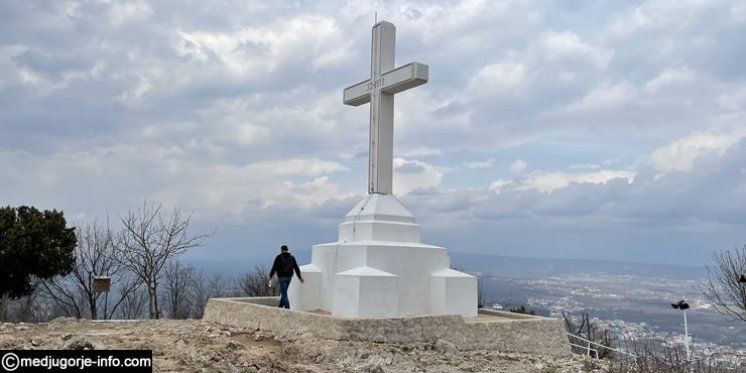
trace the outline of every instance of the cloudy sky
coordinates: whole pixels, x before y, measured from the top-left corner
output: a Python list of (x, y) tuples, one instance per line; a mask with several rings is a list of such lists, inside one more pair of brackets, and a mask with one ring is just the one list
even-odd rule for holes
[(124, 212), (147, 199), (194, 212), (194, 231), (216, 232), (194, 257), (236, 262), (272, 255), (281, 241), (299, 249), (336, 239), (336, 225), (366, 191), (368, 105), (355, 108), (342, 105), (342, 88), (367, 78), (373, 13), (397, 25), (397, 65), (417, 61), (430, 65), (430, 83), (396, 96), (394, 192), (422, 223), (424, 240), (456, 251), (542, 257), (599, 258), (700, 265), (713, 250), (746, 244), (746, 4), (741, 1), (672, 0), (668, 1), (326, 1), (3, 1), (0, 11), (0, 203), (62, 209), (75, 224)]

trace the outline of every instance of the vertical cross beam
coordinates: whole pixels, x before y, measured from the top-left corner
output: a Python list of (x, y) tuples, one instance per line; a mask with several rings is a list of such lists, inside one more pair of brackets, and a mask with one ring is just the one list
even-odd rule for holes
[(394, 95), (389, 93), (382, 93), (384, 83), (382, 75), (387, 72), (394, 69), (395, 63), (395, 26), (391, 23), (383, 21), (376, 24), (372, 31), (371, 78), (369, 82), (370, 88), (370, 137), (369, 160), (369, 183), (368, 190), (369, 194), (392, 194), (393, 154), (393, 133)]
[(394, 94), (425, 84), (428, 80), (428, 66), (417, 62), (410, 63), (395, 69), (394, 65), (395, 55), (395, 26), (389, 22), (381, 21), (374, 26), (372, 32), (371, 71), (371, 78), (343, 89), (343, 101), (344, 105), (359, 106), (370, 102), (370, 133), (368, 179), (368, 194), (392, 194), (393, 154), (393, 134)]

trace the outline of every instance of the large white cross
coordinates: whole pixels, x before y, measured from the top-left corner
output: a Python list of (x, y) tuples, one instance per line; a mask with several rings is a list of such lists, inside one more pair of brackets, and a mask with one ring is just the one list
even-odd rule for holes
[(373, 26), (372, 34), (371, 75), (369, 79), (344, 89), (343, 100), (345, 105), (357, 106), (370, 102), (370, 142), (369, 149), (368, 194), (392, 194), (393, 152), (393, 138), (394, 94), (426, 83), (428, 79), (428, 65), (414, 62), (395, 69), (395, 26), (391, 23), (382, 21)]

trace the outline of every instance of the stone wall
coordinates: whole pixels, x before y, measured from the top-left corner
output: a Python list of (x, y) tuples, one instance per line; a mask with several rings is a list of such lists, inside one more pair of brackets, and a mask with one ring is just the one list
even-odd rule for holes
[(435, 343), (440, 340), (451, 342), (460, 350), (490, 348), (505, 352), (516, 352), (563, 356), (571, 353), (561, 320), (556, 319), (497, 311), (480, 310), (480, 318), (469, 320), (457, 315), (441, 316), (429, 316), (377, 319), (343, 319), (317, 313), (296, 311), (277, 308), (278, 297), (257, 297), (253, 298), (214, 298), (209, 300), (203, 319), (227, 325), (263, 330), (282, 336), (297, 336), (309, 333), (323, 339), (369, 341), (385, 343), (401, 343), (418, 342)]

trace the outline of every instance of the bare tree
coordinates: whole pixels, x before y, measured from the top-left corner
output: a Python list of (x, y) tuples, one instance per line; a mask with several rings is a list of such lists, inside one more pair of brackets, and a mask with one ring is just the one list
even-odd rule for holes
[[(77, 245), (75, 249), (76, 261), (73, 270), (69, 275), (62, 277), (56, 277), (43, 282), (44, 295), (56, 303), (59, 308), (68, 310), (68, 314), (79, 318), (87, 316), (94, 320), (101, 316), (105, 319), (110, 318), (129, 292), (139, 285), (137, 281), (133, 281), (122, 263), (121, 252), (115, 249), (112, 233), (108, 225), (104, 226), (95, 221), (77, 232)], [(111, 277), (111, 288), (121, 288), (116, 297), (110, 300), (110, 292), (99, 293), (93, 286), (94, 277), (107, 276)]]
[[(232, 294), (230, 289), (228, 287), (228, 283), (226, 279), (219, 274), (215, 274), (209, 278), (207, 289), (209, 297), (224, 297), (229, 296)], [(235, 291), (232, 293), (235, 294)]]
[(84, 314), (84, 309), (83, 305), (85, 300), (77, 289), (72, 279), (68, 277), (64, 277), (60, 279), (51, 279), (41, 283), (44, 297), (51, 300), (56, 305), (56, 310), (66, 316), (70, 316), (78, 318), (83, 318)]
[(8, 320), (15, 322), (42, 322), (48, 320), (53, 313), (50, 309), (49, 305), (40, 294), (40, 289), (38, 286), (34, 291), (27, 295), (10, 301), (8, 309)]
[(158, 287), (165, 265), (171, 260), (175, 259), (191, 248), (199, 246), (205, 241), (206, 235), (200, 235), (192, 236), (188, 234), (191, 216), (184, 217), (179, 209), (175, 208), (170, 214), (164, 214), (160, 204), (150, 204), (146, 202), (135, 211), (131, 211), (125, 216), (120, 217), (124, 228), (118, 240), (116, 247), (121, 253), (122, 263), (140, 278), (145, 283), (148, 296), (148, 310), (149, 318), (160, 318), (160, 310), (158, 302)]
[(164, 272), (165, 298), (168, 315), (171, 318), (180, 319), (184, 319), (190, 316), (193, 300), (192, 288), (195, 283), (194, 268), (182, 265), (178, 260), (172, 260), (166, 267)]
[[(562, 315), (564, 319), (565, 327), (566, 331), (575, 336), (587, 339), (607, 348), (598, 348), (596, 357), (600, 359), (608, 358), (612, 357), (614, 352), (611, 348), (614, 348), (614, 339), (610, 330), (606, 328), (601, 328), (591, 319), (587, 313), (582, 313), (578, 319), (574, 318), (570, 314), (563, 312)], [(574, 341), (570, 336), (572, 343), (576, 343), (579, 341)], [(578, 348), (572, 347), (574, 351)], [(575, 351), (581, 353), (583, 351)]]
[(38, 291), (35, 291), (27, 296), (20, 298), (17, 303), (18, 304), (17, 313), (17, 320), (24, 322), (39, 322), (43, 317), (39, 315), (39, 311), (40, 305), (38, 301)]
[(210, 296), (209, 294), (207, 281), (203, 271), (200, 270), (195, 272), (190, 285), (192, 298), (193, 300), (190, 314), (192, 318), (201, 318), (203, 314), (204, 308)]
[(124, 295), (124, 299), (119, 309), (119, 314), (122, 319), (137, 319), (142, 318), (145, 313), (145, 310), (148, 303), (148, 295), (145, 286), (140, 286)]
[(708, 279), (701, 287), (704, 296), (713, 304), (716, 311), (734, 320), (740, 320), (746, 322), (746, 283), (739, 283), (740, 276), (746, 272), (746, 244), (742, 247), (731, 250), (726, 250), (712, 253), (716, 263), (715, 267), (708, 267)]
[(621, 354), (617, 356), (611, 361), (601, 365), (592, 360), (586, 360), (588, 371), (602, 371), (612, 373), (657, 373), (661, 372), (682, 373), (696, 372), (701, 373), (718, 373), (743, 372), (739, 358), (735, 354), (723, 353), (715, 353), (702, 357), (696, 357), (689, 359), (681, 346), (661, 344), (660, 341), (646, 338), (624, 339), (621, 343), (625, 350), (634, 355), (633, 359)]
[(481, 276), (477, 276), (477, 303), (478, 309), (484, 308), (486, 304), (485, 296), (484, 291), (484, 277), (480, 275)]
[[(56, 317), (69, 315), (43, 295), (43, 287), (39, 285), (34, 285), (36, 289), (27, 295), (19, 298), (10, 300), (8, 306), (7, 321), (12, 322), (44, 322)], [(34, 279), (34, 281), (42, 281), (39, 279)]]
[(5, 292), (3, 292), (0, 296), (0, 323), (5, 322), (8, 320), (8, 310), (10, 301), (11, 301), (9, 293)]
[(278, 294), (277, 286), (270, 286), (269, 280), (269, 269), (263, 266), (257, 265), (252, 271), (248, 272), (236, 279), (236, 288), (240, 291), (240, 295), (253, 297), (260, 296), (274, 296)]
[(228, 296), (230, 290), (224, 277), (218, 273), (206, 278), (203, 272), (200, 271), (195, 274), (192, 286), (192, 293), (193, 301), (191, 315), (194, 318), (202, 318), (206, 305), (210, 298), (215, 297), (221, 297)]

